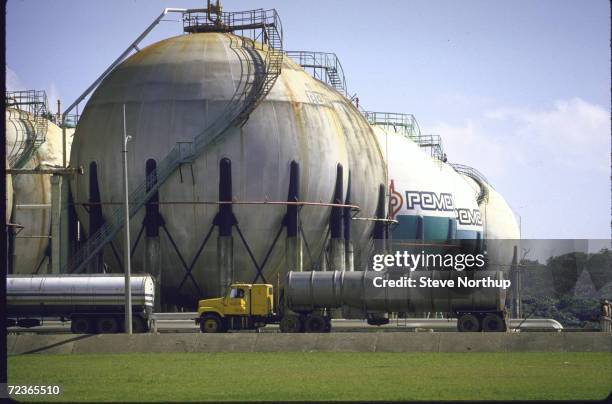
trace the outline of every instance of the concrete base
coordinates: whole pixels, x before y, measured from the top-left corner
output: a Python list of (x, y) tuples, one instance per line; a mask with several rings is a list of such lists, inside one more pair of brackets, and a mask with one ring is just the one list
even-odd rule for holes
[(413, 333), (405, 332), (385, 333), (381, 332), (365, 333), (347, 333), (312, 334), (251, 333), (205, 334), (135, 334), (130, 336), (122, 334), (92, 335), (8, 335), (7, 350), (9, 355), (40, 353), (55, 354), (89, 354), (176, 352), (612, 352), (612, 335), (607, 333), (588, 332), (580, 333), (526, 333), (522, 334), (498, 333)]

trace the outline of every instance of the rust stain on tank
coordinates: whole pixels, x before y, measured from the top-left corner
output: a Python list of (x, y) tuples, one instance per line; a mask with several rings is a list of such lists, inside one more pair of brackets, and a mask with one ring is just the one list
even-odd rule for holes
[[(303, 105), (297, 101), (286, 76), (282, 74), (279, 77), (283, 82), (287, 96), (295, 118), (294, 121), (296, 125), (296, 139), (298, 143), (298, 161), (302, 170), (304, 171), (304, 174), (307, 178), (309, 174), (309, 156), (308, 137), (304, 123), (303, 110)], [(304, 184), (307, 182), (301, 182)]]

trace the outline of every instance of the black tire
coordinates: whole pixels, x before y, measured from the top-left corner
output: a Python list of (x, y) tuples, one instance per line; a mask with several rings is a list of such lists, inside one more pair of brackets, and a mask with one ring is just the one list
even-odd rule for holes
[(121, 328), (117, 317), (105, 316), (106, 317), (101, 317), (96, 320), (96, 332), (102, 334), (107, 334), (118, 333)]
[(506, 325), (503, 319), (500, 315), (493, 313), (489, 313), (483, 318), (482, 323), (482, 327), (483, 331), (488, 332), (502, 332), (506, 331)]
[(312, 314), (307, 316), (304, 326), (306, 332), (313, 333), (321, 333), (325, 332), (327, 325), (324, 317), (318, 314)]
[(76, 316), (71, 318), (71, 332), (75, 334), (86, 334), (91, 333), (92, 329), (91, 324), (88, 318), (80, 316)]
[(219, 316), (215, 314), (206, 314), (202, 316), (200, 323), (200, 328), (202, 333), (221, 333), (225, 331), (223, 326), (223, 322)]
[(457, 322), (458, 331), (463, 332), (479, 332), (481, 328), (480, 322), (476, 316), (472, 314), (467, 313), (460, 316)]
[(303, 331), (303, 323), (301, 319), (298, 315), (291, 314), (287, 314), (281, 319), (280, 326), (280, 331), (286, 333), (298, 333)]

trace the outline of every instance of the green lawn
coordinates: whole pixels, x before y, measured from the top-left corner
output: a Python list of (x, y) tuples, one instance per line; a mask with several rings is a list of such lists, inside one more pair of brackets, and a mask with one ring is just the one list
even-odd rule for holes
[[(302, 400), (433, 400), (456, 399), (464, 400), (517, 399), (603, 399), (612, 389), (612, 354), (605, 353), (307, 353), (171, 353), (165, 354), (63, 355), (22, 355), (8, 358), (8, 384), (61, 384), (64, 392), (57, 399), (69, 401), (143, 401)], [(47, 396), (44, 401), (53, 401), (53, 397)]]

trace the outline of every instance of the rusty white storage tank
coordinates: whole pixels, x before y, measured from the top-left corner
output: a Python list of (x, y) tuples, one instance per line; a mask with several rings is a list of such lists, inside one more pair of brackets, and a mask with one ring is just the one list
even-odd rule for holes
[[(51, 174), (17, 174), (12, 176), (11, 186), (12, 190), (11, 213), (10, 222), (23, 227), (11, 239), (11, 261), (9, 273), (21, 274), (46, 273), (48, 269), (50, 249), (50, 235), (51, 217), (50, 213), (51, 193)], [(6, 148), (7, 160), (11, 168), (40, 169), (62, 166), (62, 129), (54, 123), (41, 116), (19, 108), (18, 102), (5, 110), (6, 134)], [(68, 130), (67, 145), (69, 151), (72, 130)]]
[[(189, 164), (184, 164), (161, 185), (158, 194), (160, 204), (141, 209), (131, 221), (134, 272), (154, 272), (161, 267), (162, 300), (166, 303), (192, 305), (200, 298), (216, 296), (225, 282), (219, 270), (220, 255), (214, 237), (199, 251), (207, 234), (218, 235), (213, 223), (220, 210), (218, 205), (208, 203), (220, 200), (222, 189), (230, 189), (230, 199), (236, 202), (287, 201), (292, 168), (299, 168), (298, 201), (330, 203), (346, 201), (350, 177), (350, 202), (360, 207), (362, 216), (375, 216), (379, 188), (385, 181), (382, 157), (371, 127), (349, 100), (323, 83), (315, 80), (286, 56), (282, 61), (282, 72), (270, 92), (251, 114), (243, 127), (229, 127), (222, 137)], [(148, 46), (126, 60), (104, 79), (89, 100), (79, 121), (70, 158), (72, 166), (83, 166), (86, 174), (72, 179), (71, 187), (79, 218), (87, 232), (111, 214), (115, 204), (123, 199), (122, 178), (123, 119), (121, 106), (126, 105), (127, 133), (133, 137), (128, 144), (129, 182), (132, 186), (143, 182), (147, 173), (180, 141), (191, 141), (230, 105), (245, 69), (245, 57), (237, 49), (238, 37), (230, 33), (208, 32), (176, 36)], [(235, 204), (231, 206), (238, 225), (233, 229), (233, 281), (254, 282), (258, 265), (266, 281), (276, 284), (278, 271), (281, 283), (288, 268), (285, 258), (284, 237), (270, 250), (277, 235), (281, 233), (287, 205)], [(298, 209), (304, 237), (304, 269), (316, 268), (322, 254), (332, 207), (307, 205)], [(159, 239), (159, 255), (146, 242), (134, 240), (142, 227), (145, 214), (157, 207), (160, 219), (141, 238)], [(352, 239), (361, 248), (366, 250), (373, 223), (363, 221), (352, 226)], [(120, 272), (122, 267), (108, 250), (104, 258), (110, 270)], [(122, 256), (123, 235), (117, 235), (112, 242), (118, 256)], [(80, 203), (89, 203), (92, 208), (101, 206), (97, 218)]]

